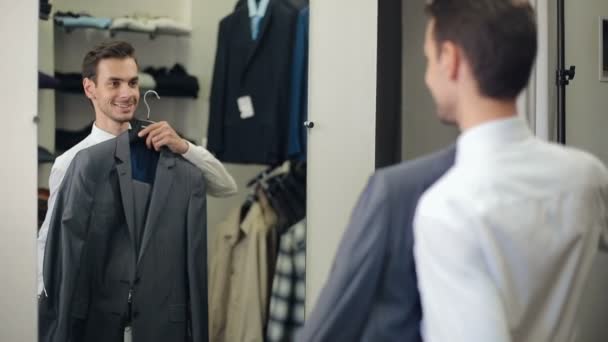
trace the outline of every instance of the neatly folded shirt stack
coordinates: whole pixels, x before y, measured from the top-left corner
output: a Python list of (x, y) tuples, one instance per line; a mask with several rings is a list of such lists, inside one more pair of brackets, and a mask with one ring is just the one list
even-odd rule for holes
[(112, 22), (112, 18), (106, 18), (94, 17), (86, 13), (61, 12), (57, 12), (54, 16), (55, 23), (61, 26), (68, 28), (85, 28), (108, 29)]
[(183, 66), (179, 64), (175, 64), (171, 69), (163, 68), (155, 68), (149, 67), (143, 70), (145, 72), (151, 74), (154, 78), (156, 82), (156, 86), (155, 90), (162, 96), (191, 97), (198, 98), (199, 84), (197, 78), (188, 74)]
[(82, 93), (83, 91), (82, 78), (82, 74), (78, 73), (63, 73), (56, 70), (55, 76), (60, 82), (58, 89), (65, 92), (69, 92)]
[(60, 87), (60, 81), (56, 78), (39, 71), (38, 74), (38, 85), (39, 89), (56, 89)]
[(111, 30), (123, 31), (122, 30), (139, 32), (164, 34), (185, 35), (191, 33), (191, 28), (187, 25), (178, 22), (168, 17), (157, 17), (153, 18), (144, 16), (126, 16), (124, 17), (115, 18), (109, 28)]
[(125, 31), (149, 33), (161, 34), (184, 35), (189, 34), (192, 30), (190, 26), (176, 21), (168, 17), (152, 17), (144, 15), (131, 15), (114, 18), (101, 18), (92, 16), (86, 13), (58, 12), (54, 16), (55, 22), (59, 25), (68, 28), (85, 28), (108, 29), (112, 31)]

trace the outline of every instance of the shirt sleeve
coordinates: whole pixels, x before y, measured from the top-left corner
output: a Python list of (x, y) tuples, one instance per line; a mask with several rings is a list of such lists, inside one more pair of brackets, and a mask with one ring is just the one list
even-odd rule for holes
[(441, 216), (441, 210), (435, 209), (429, 210), (419, 209), (415, 219), (415, 245), (414, 249), (423, 313), (423, 339), (428, 342), (438, 342), (445, 341), (458, 342), (483, 341), (504, 342), (511, 341), (504, 309), (499, 292), (484, 261), (484, 257), (474, 232), (480, 228), (472, 219), (465, 219), (460, 215), (451, 215), (449, 221)]
[(220, 161), (215, 158), (208, 150), (201, 146), (197, 146), (189, 142), (189, 149), (182, 155), (184, 158), (201, 170), (207, 183), (207, 190), (209, 195), (216, 197), (227, 197), (236, 194), (238, 190), (235, 182), (232, 176), (227, 171)]
[(62, 169), (53, 165), (49, 178), (49, 193), (50, 193), (47, 205), (47, 211), (45, 217), (38, 234), (37, 245), (37, 262), (38, 260), (37, 269), (38, 295), (44, 291), (43, 270), (43, 265), (46, 243), (50, 221), (54, 209), (57, 196), (57, 192), (65, 175), (65, 170)]

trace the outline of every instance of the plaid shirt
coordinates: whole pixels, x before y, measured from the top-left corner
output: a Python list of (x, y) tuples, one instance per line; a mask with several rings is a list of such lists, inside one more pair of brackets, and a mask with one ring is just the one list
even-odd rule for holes
[(268, 324), (267, 329), (267, 342), (280, 342), (293, 341), (295, 330), (304, 324), (305, 283), (306, 226), (305, 220), (303, 220), (293, 226), (281, 236), (280, 243), (272, 289)]

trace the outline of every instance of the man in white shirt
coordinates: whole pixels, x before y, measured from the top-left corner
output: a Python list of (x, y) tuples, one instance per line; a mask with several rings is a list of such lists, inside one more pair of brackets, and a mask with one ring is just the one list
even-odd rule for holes
[(607, 216), (608, 173), (601, 162), (585, 152), (545, 142), (535, 138), (524, 120), (516, 114), (516, 98), (527, 84), (536, 53), (536, 30), (533, 10), (526, 0), (435, 0), (426, 5), (429, 16), (425, 46), (427, 61), (426, 82), (436, 102), (439, 117), (444, 120), (456, 120), (462, 132), (458, 140), (455, 164), (421, 199), (415, 218), (415, 254), (423, 312), (423, 335), (425, 341), (474, 342), (534, 342), (575, 340), (580, 299), (599, 245), (605, 244), (608, 235)]
[[(138, 66), (134, 53), (134, 48), (126, 42), (115, 41), (101, 44), (88, 52), (83, 61), (83, 87), (95, 110), (95, 120), (90, 135), (57, 158), (53, 165), (49, 179), (50, 194), (47, 213), (38, 235), (38, 294), (44, 291), (42, 268), (49, 225), (59, 187), (72, 160), (79, 151), (117, 136), (129, 128), (129, 122), (134, 116), (140, 97), (138, 81)], [(203, 147), (194, 145), (179, 136), (169, 124), (163, 121), (149, 125), (139, 135), (145, 137), (148, 147), (157, 150), (164, 146), (183, 157), (201, 170), (207, 182), (208, 195), (222, 197), (231, 196), (237, 192), (237, 187), (233, 178), (213, 155)]]

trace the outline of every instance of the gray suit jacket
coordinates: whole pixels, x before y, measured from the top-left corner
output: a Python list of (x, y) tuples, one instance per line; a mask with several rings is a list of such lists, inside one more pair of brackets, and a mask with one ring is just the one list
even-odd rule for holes
[(43, 297), (39, 306), (39, 328), (40, 342), (117, 342), (123, 339), (123, 327), (128, 309), (128, 300), (131, 296), (133, 338), (134, 342), (207, 341), (206, 205), (205, 186), (202, 174), (192, 165), (165, 148), (161, 151), (151, 194), (147, 218), (136, 218), (145, 221), (145, 227), (138, 254), (136, 253), (134, 195), (130, 154), (129, 131), (115, 138), (79, 152), (71, 163), (60, 189), (50, 225), (43, 273), (48, 297)]
[(298, 332), (296, 340), (313, 342), (393, 341), (416, 342), (421, 340), (419, 328), (422, 316), (413, 253), (413, 220), (419, 197), (453, 165), (455, 148), (452, 146), (433, 154), (378, 171), (370, 179), (355, 208), (338, 250), (331, 272), (312, 313), (307, 317), (304, 327)]

